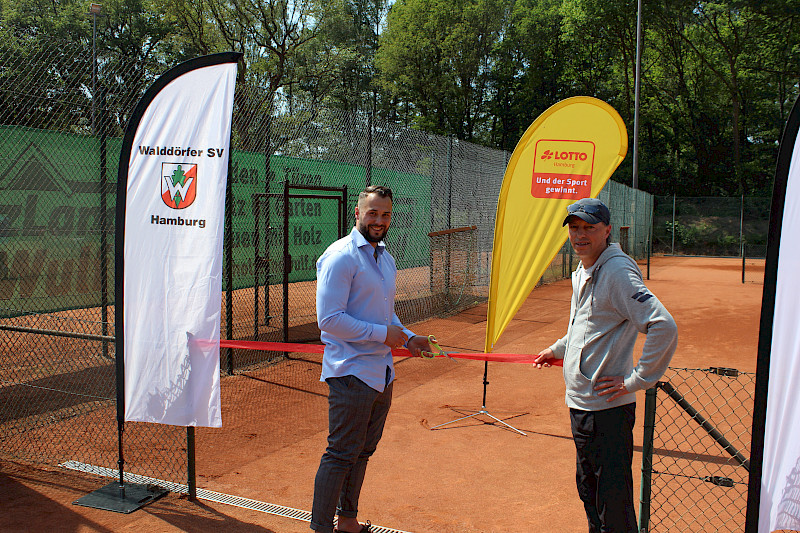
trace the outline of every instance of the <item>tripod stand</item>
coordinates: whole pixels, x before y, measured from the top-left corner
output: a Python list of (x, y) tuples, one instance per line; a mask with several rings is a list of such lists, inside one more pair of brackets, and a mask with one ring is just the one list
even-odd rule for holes
[(474, 412), (473, 413), (445, 423), (432, 427), (431, 430), (435, 430), (444, 426), (481, 415), (487, 416), (495, 421), (520, 434), (527, 437), (527, 434), (494, 416), (486, 410), (486, 394), (488, 382), (488, 361), (484, 361), (485, 365), (484, 369), (483, 386), (483, 398), (481, 410)]

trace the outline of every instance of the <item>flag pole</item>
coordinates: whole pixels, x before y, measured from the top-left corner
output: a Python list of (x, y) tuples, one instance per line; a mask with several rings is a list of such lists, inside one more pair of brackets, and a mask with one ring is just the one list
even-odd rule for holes
[(633, 149), (632, 160), (633, 158), (632, 183), (632, 188), (638, 189), (638, 146), (640, 94), (641, 60), (641, 0), (638, 0), (637, 11), (637, 35), (636, 54), (635, 77), (635, 92), (634, 115)]

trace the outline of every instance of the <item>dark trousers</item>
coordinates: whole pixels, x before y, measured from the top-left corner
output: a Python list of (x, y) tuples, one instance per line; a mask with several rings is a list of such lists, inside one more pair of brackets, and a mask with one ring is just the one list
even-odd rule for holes
[(577, 454), (576, 478), (579, 495), (584, 505), (589, 524), (589, 533), (638, 533), (633, 498), (632, 460), (633, 450), (633, 429), (635, 421), (635, 402), (624, 406), (598, 411), (586, 411), (570, 409), (571, 427)]
[(317, 532), (332, 533), (334, 514), (346, 517), (356, 517), (358, 512), (358, 501), (368, 461), (380, 441), (392, 399), (393, 383), (388, 384), (384, 392), (379, 393), (354, 376), (346, 376), (339, 378), (330, 378), (326, 381), (329, 387), (329, 429), (328, 446), (322, 457), (315, 481), (311, 526)]

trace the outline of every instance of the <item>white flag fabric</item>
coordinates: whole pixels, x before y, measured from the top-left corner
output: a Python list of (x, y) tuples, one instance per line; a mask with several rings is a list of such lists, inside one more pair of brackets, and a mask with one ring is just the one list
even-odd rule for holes
[(800, 531), (800, 396), (797, 391), (800, 380), (800, 301), (797, 297), (800, 289), (797, 273), (800, 266), (800, 252), (793, 236), (793, 230), (800, 221), (800, 107), (799, 98), (791, 110), (780, 142), (774, 182), (764, 280), (753, 414), (753, 426), (745, 533), (769, 533), (782, 530)]
[(800, 530), (800, 395), (798, 391), (800, 380), (800, 280), (800, 250), (793, 230), (800, 225), (800, 136), (793, 138), (792, 152), (786, 184), (778, 259), (769, 372), (759, 515), (759, 533), (770, 533), (777, 530)]
[[(187, 426), (221, 427), (219, 340), (220, 333), (224, 212), (233, 101), (238, 54), (218, 54), (183, 63), (162, 76), (145, 95), (133, 115), (123, 146), (123, 157), (128, 154), (124, 218), (122, 320), (123, 344), (117, 343), (124, 353), (124, 420)], [(125, 178), (121, 161), (120, 178)]]

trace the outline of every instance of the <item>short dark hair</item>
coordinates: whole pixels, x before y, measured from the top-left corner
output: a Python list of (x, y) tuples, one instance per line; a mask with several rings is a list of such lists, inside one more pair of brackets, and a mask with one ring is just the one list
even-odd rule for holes
[(363, 199), (372, 194), (376, 194), (383, 198), (387, 197), (391, 200), (393, 200), (392, 194), (392, 190), (386, 186), (374, 185), (370, 185), (365, 188), (359, 195), (359, 200)]

